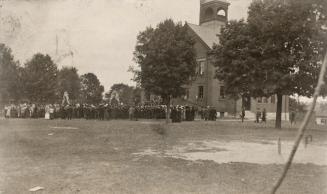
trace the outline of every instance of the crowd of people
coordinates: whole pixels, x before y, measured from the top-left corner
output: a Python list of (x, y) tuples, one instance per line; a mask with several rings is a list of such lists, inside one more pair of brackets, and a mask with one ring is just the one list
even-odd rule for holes
[[(4, 107), (4, 114), (5, 118), (34, 118), (57, 119), (67, 119), (69, 120), (74, 119), (101, 120), (124, 119), (136, 120), (141, 119), (166, 119), (166, 106), (162, 105), (142, 105), (138, 106), (116, 105), (114, 106), (107, 104), (94, 105), (90, 104), (83, 104), (67, 105), (63, 106), (59, 104), (43, 104), (23, 103), (21, 104), (14, 104), (8, 105)], [(190, 121), (194, 121), (197, 110), (193, 107), (187, 106), (172, 106), (171, 111), (171, 118), (173, 122)]]
[[(165, 105), (141, 105), (137, 106), (117, 105), (101, 104), (97, 105), (89, 104), (76, 104), (72, 105), (50, 104), (44, 104), (26, 103), (16, 104), (12, 103), (12, 104), (4, 106), (4, 110), (0, 110), (0, 117), (2, 116), (6, 118), (32, 118), (36, 119), (40, 118), (49, 119), (65, 119), (69, 120), (74, 119), (99, 120), (110, 120), (127, 119), (131, 120), (146, 119), (166, 119), (166, 112), (167, 110)], [(194, 121), (197, 116), (203, 120), (208, 121), (217, 121), (217, 113), (216, 109), (212, 107), (200, 108), (189, 106), (178, 106), (171, 106), (171, 111), (170, 118), (174, 124), (183, 121)], [(267, 123), (267, 117), (266, 108), (261, 111), (259, 109), (255, 114), (255, 123)], [(243, 108), (239, 116), (244, 123), (245, 118), (245, 109)], [(295, 123), (295, 114), (293, 111), (290, 115), (291, 124)]]
[(23, 103), (21, 104), (14, 104), (6, 105), (5, 104), (3, 113), (5, 118), (43, 118), (45, 115), (45, 106), (43, 105), (39, 105), (27, 103)]
[(206, 121), (216, 121), (217, 119), (217, 110), (215, 108), (211, 107), (206, 107), (208, 108), (204, 108), (199, 111), (200, 116), (201, 114), (201, 119), (205, 120)]

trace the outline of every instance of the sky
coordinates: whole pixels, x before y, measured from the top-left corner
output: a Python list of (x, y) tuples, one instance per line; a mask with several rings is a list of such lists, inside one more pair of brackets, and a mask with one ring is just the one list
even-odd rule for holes
[[(145, 30), (147, 26), (154, 26), (165, 19), (170, 18), (177, 22), (178, 21), (198, 24), (200, 0), (0, 0), (0, 42), (4, 43), (11, 48), (16, 60), (23, 64), (28, 60), (36, 53), (40, 53), (49, 54), (57, 63), (59, 67), (66, 66), (75, 66), (79, 71), (79, 75), (90, 72), (97, 75), (101, 83), (105, 86), (107, 92), (114, 83), (125, 83), (131, 85), (136, 85), (131, 80), (133, 76), (128, 70), (130, 66), (135, 64), (132, 59), (137, 36), (139, 32)], [(228, 0), (231, 3), (229, 11), (229, 19), (237, 19), (246, 18), (247, 14), (247, 8), (252, 0)], [(73, 56), (69, 54), (73, 52)]]

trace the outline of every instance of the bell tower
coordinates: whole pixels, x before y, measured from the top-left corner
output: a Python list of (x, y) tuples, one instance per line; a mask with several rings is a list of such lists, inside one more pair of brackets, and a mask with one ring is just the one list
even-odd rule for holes
[(228, 8), (230, 4), (225, 0), (200, 0), (200, 26), (203, 26), (211, 28), (217, 30), (221, 28), (221, 26), (224, 26), (228, 20)]

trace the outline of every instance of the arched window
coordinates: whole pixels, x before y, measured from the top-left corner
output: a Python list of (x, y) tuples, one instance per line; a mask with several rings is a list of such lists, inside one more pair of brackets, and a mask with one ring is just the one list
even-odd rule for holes
[(226, 16), (226, 11), (222, 9), (218, 9), (217, 14), (219, 16), (227, 17)]
[(206, 9), (205, 13), (205, 17), (208, 18), (212, 17), (214, 13), (213, 9), (211, 8), (207, 8), (209, 9)]

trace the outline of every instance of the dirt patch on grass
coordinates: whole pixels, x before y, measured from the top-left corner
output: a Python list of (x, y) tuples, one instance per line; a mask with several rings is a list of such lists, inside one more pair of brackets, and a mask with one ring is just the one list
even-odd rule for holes
[[(28, 193), (28, 189), (38, 186), (46, 188), (39, 193), (161, 193), (258, 193), (267, 193), (276, 179), (280, 175), (283, 166), (276, 164), (252, 164), (244, 162), (234, 163), (218, 163), (208, 159), (196, 160), (189, 160), (185, 158), (169, 157), (160, 157), (169, 154), (169, 150), (184, 146), (186, 152), (193, 154), (201, 152), (206, 153), (225, 153), (231, 149), (217, 144), (216, 148), (202, 142), (239, 142), (256, 144), (261, 143), (266, 146), (274, 145), (275, 140), (282, 136), (284, 141), (293, 140), (296, 130), (275, 130), (271, 128), (262, 128), (250, 123), (244, 126), (237, 122), (215, 123), (196, 122), (177, 124), (171, 124), (165, 130), (164, 135), (153, 130), (152, 124), (138, 122), (120, 121), (103, 122), (78, 120), (68, 121), (20, 120), (0, 120), (0, 192), (5, 193)], [(327, 167), (310, 164), (294, 164), (280, 193), (300, 193), (306, 194), (327, 193), (326, 179)], [(314, 137), (314, 144), (325, 145), (327, 134), (319, 131), (309, 131)], [(59, 128), (66, 126), (78, 128), (78, 130)], [(144, 151), (148, 148), (148, 153), (140, 155), (133, 154)], [(51, 126), (60, 127), (54, 130)], [(187, 146), (189, 142), (194, 144), (191, 146)], [(55, 135), (49, 136), (50, 132)]]

